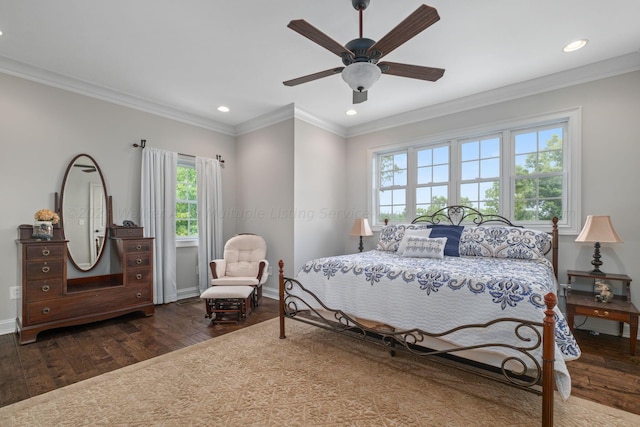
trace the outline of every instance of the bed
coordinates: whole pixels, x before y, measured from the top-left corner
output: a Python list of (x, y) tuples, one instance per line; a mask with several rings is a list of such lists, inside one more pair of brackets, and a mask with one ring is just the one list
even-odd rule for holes
[(428, 357), (542, 395), (542, 425), (553, 425), (553, 395), (555, 385), (563, 399), (569, 398), (571, 383), (565, 362), (578, 358), (581, 353), (563, 315), (556, 305), (558, 244), (557, 219), (553, 219), (553, 233), (548, 233), (519, 227), (499, 215), (487, 215), (466, 206), (449, 206), (429, 215), (417, 218), (409, 224), (384, 225), (376, 250), (354, 254), (315, 259), (306, 263), (294, 279), (283, 277), (283, 264), (280, 260), (280, 337), (285, 338), (285, 319), (292, 319), (377, 342), (388, 347), (393, 355), (399, 350)]

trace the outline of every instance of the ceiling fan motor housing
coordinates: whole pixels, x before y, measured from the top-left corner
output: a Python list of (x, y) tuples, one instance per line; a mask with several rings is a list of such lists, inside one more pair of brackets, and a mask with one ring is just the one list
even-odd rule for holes
[(366, 38), (358, 38), (348, 42), (345, 46), (353, 55), (347, 53), (342, 56), (342, 61), (345, 66), (347, 66), (355, 62), (367, 62), (376, 63), (381, 55), (377, 50), (370, 56), (366, 55), (369, 48), (375, 44), (374, 40)]
[(355, 9), (358, 10), (362, 9), (363, 11), (369, 5), (370, 1), (371, 0), (352, 0), (352, 4)]

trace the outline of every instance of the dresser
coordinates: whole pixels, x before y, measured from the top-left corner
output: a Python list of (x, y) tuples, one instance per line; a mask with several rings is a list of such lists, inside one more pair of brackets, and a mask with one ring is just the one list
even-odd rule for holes
[(142, 237), (142, 228), (138, 227), (123, 234), (114, 229), (110, 234), (111, 258), (111, 274), (105, 275), (67, 278), (67, 241), (55, 236), (50, 242), (31, 239), (32, 227), (28, 224), (19, 227), (18, 250), (19, 268), (22, 290), (18, 308), (17, 326), (20, 344), (34, 342), (40, 332), (50, 329), (88, 323), (139, 311), (147, 315), (154, 314), (153, 293), (153, 238)]

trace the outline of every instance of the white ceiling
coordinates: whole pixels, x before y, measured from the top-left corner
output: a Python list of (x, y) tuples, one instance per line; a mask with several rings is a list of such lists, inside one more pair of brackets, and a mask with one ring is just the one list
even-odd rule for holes
[[(504, 86), (522, 91), (543, 90), (545, 86), (566, 84), (595, 75), (608, 75), (640, 68), (640, 0), (426, 0), (439, 11), (441, 20), (385, 57), (389, 61), (445, 68), (445, 76), (436, 83), (385, 75), (369, 90), (369, 101), (356, 106), (359, 114), (348, 117), (344, 112), (351, 107), (351, 91), (339, 74), (295, 87), (284, 87), (283, 81), (342, 65), (340, 58), (286, 27), (291, 19), (304, 19), (343, 45), (358, 36), (358, 14), (347, 0), (23, 0), (0, 0), (0, 71), (164, 114), (232, 133), (248, 121), (291, 105), (349, 134), (387, 118), (440, 105), (462, 98), (470, 100), (487, 93), (504, 93)], [(372, 0), (364, 15), (364, 37), (378, 40), (424, 2), (417, 0)], [(561, 52), (564, 45), (581, 37), (591, 41), (584, 49), (570, 54)], [(222, 114), (215, 109), (223, 104), (232, 110)], [(565, 76), (553, 83), (548, 75)]]

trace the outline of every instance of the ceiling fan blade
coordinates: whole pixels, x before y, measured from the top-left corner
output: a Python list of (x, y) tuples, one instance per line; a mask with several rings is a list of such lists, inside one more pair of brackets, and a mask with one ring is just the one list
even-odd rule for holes
[(443, 69), (398, 63), (390, 62), (381, 62), (377, 65), (381, 68), (382, 73), (392, 75), (403, 77), (425, 80), (434, 82), (441, 78), (446, 70)]
[(319, 79), (325, 77), (340, 73), (345, 67), (337, 67), (327, 70), (326, 70), (308, 75), (294, 79), (283, 82), (284, 86), (295, 86), (304, 83)]
[(353, 56), (353, 53), (348, 49), (322, 32), (321, 31), (304, 20), (300, 19), (301, 20), (292, 20), (288, 25), (288, 27), (326, 49), (341, 57), (345, 55)]
[(440, 18), (436, 9), (432, 7), (423, 4), (415, 11), (399, 24), (366, 51), (369, 58), (376, 51), (380, 52), (379, 57), (385, 56), (398, 47), (438, 21)]
[(353, 91), (353, 104), (358, 104), (366, 101), (367, 99), (367, 91)]

